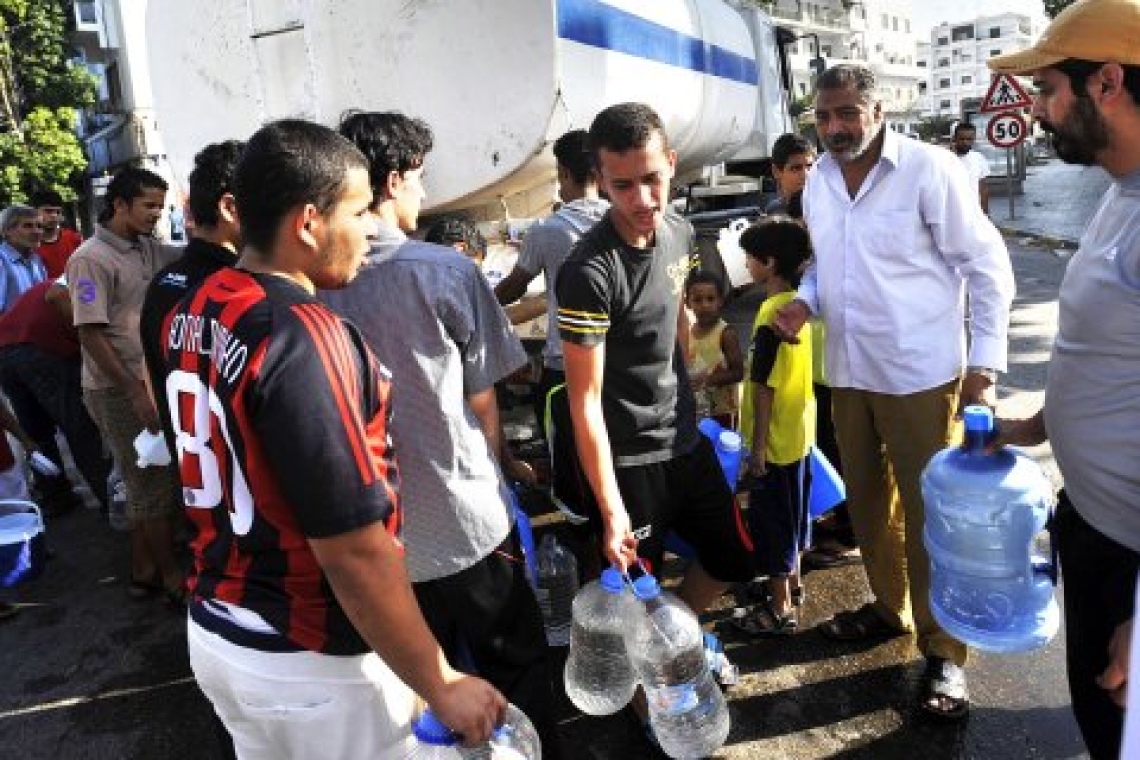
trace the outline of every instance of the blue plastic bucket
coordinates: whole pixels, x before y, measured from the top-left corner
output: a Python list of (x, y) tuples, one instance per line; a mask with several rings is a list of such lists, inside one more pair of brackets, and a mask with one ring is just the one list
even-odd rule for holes
[(44, 536), (44, 525), (39, 508), (32, 502), (17, 500), (0, 500), (0, 587), (8, 588), (37, 577), (42, 573), (45, 559)]
[(814, 520), (834, 508), (846, 498), (845, 486), (842, 479), (827, 458), (817, 447), (813, 446), (810, 453), (811, 481), (809, 500), (809, 517)]

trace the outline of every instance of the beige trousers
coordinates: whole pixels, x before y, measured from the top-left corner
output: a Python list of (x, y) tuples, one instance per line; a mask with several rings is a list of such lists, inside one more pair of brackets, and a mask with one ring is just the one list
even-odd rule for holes
[(943, 657), (961, 665), (967, 658), (967, 646), (938, 627), (929, 608), (930, 561), (923, 543), (924, 508), (920, 486), (921, 472), (931, 457), (953, 439), (956, 425), (954, 417), (958, 402), (959, 380), (932, 389), (902, 396), (839, 388), (833, 388), (833, 418), (843, 465), (850, 514), (877, 612), (889, 625), (916, 633), (918, 648), (923, 655)]

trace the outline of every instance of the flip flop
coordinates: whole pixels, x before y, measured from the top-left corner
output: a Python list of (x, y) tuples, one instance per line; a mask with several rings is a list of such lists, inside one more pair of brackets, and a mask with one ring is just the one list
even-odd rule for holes
[(921, 679), (920, 706), (929, 715), (945, 721), (960, 721), (968, 715), (970, 705), (964, 669), (951, 661), (940, 657), (928, 657)]
[(876, 613), (872, 604), (868, 603), (855, 610), (839, 612), (829, 620), (820, 623), (817, 627), (821, 634), (828, 638), (839, 641), (862, 641), (894, 638), (907, 632), (892, 627)]

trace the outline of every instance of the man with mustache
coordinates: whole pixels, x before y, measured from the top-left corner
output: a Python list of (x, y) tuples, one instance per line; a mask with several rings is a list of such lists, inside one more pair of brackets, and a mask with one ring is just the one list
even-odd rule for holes
[(968, 173), (973, 184), (977, 189), (978, 198), (983, 211), (988, 215), (989, 191), (985, 179), (991, 175), (988, 160), (978, 151), (974, 149), (977, 132), (975, 125), (965, 121), (961, 121), (954, 126), (951, 144), (951, 148), (962, 162)]
[[(1006, 369), (1006, 334), (1014, 286), (1009, 258), (999, 233), (982, 212), (964, 168), (953, 154), (886, 130), (873, 72), (860, 65), (837, 65), (820, 76), (815, 97), (816, 126), (827, 151), (808, 176), (802, 203), (817, 257), (804, 275), (797, 297), (778, 313), (774, 326), (791, 341), (809, 317), (816, 314), (826, 323), (826, 364), (832, 389), (833, 418), (844, 470), (850, 514), (874, 600), (853, 611), (841, 612), (819, 627), (824, 636), (847, 641), (885, 638), (913, 631), (927, 664), (921, 682), (920, 707), (937, 717), (961, 719), (969, 706), (964, 669), (968, 649), (938, 626), (929, 609), (930, 564), (922, 539), (924, 512), (919, 476), (932, 455), (952, 440), (956, 411), (969, 402), (993, 404), (996, 372)], [(971, 341), (966, 356), (962, 290), (969, 294)]]
[(1032, 75), (1038, 91), (1032, 114), (1051, 136), (1058, 156), (1068, 163), (1101, 166), (1114, 178), (1068, 266), (1059, 294), (1059, 319), (1042, 410), (1029, 419), (999, 421), (1000, 443), (1034, 445), (1049, 441), (1065, 483), (1052, 524), (1064, 576), (1067, 667), (1072, 707), (1092, 759), (1119, 757), (1137, 572), (1140, 567), (1140, 435), (1140, 386), (1136, 380), (1140, 363), (1140, 58), (1140, 0), (1082, 0), (1061, 13), (1031, 49), (991, 59), (987, 64), (997, 72)]

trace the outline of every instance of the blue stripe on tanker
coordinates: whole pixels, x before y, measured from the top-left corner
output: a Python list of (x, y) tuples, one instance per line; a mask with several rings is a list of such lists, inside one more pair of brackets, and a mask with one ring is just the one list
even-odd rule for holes
[(751, 85), (759, 83), (756, 61), (699, 39), (596, 0), (557, 0), (558, 34), (563, 39)]

